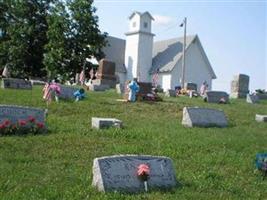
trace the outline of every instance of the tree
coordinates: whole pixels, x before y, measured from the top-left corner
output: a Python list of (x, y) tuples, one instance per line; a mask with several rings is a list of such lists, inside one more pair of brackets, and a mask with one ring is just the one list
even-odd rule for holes
[(58, 1), (54, 6), (50, 14), (47, 18), (48, 26), (47, 37), (49, 41), (45, 47), (46, 53), (45, 53), (43, 62), (46, 67), (48, 73), (48, 77), (51, 79), (55, 77), (58, 73), (68, 78), (68, 67), (70, 63), (71, 52), (69, 47), (70, 31), (70, 22), (69, 15), (66, 10), (64, 2)]
[(102, 58), (104, 54), (101, 50), (106, 44), (106, 40), (105, 40), (107, 33), (102, 34), (99, 29), (98, 24), (98, 17), (95, 15), (96, 9), (93, 5), (93, 0), (68, 0), (67, 2), (68, 8), (70, 12), (71, 28), (70, 41), (71, 51), (71, 60), (69, 65), (72, 70), (72, 73), (80, 72), (87, 58), (92, 56), (98, 58), (96, 59)]
[(52, 0), (20, 0), (16, 1), (6, 0), (1, 1), (1, 9), (0, 17), (1, 29), (2, 34), (0, 36), (0, 64), (9, 64), (11, 68), (11, 72), (13, 76), (42, 76), (46, 73), (44, 65), (42, 63), (44, 51), (44, 46), (47, 42), (46, 32), (48, 27), (47, 25), (46, 18), (48, 14), (49, 7)]

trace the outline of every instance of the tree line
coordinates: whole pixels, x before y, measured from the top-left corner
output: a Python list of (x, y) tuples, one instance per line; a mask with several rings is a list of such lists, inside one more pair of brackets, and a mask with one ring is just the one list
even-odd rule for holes
[(104, 55), (101, 50), (106, 44), (106, 39), (107, 33), (101, 33), (98, 24), (98, 18), (96, 14), (96, 9), (93, 5), (93, 0), (0, 0), (0, 69), (7, 65), (13, 77), (41, 77), (54, 78), (60, 75), (63, 80), (72, 77), (81, 70), (84, 65), (86, 58), (93, 56), (98, 59), (102, 58)]

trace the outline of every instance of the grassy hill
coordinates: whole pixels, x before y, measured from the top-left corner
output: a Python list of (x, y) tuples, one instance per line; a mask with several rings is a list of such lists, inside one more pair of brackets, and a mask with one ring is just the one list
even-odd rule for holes
[[(119, 96), (112, 90), (107, 92), (88, 92), (86, 100), (77, 103), (62, 101), (58, 104), (54, 102), (50, 105), (47, 120), (49, 131), (47, 135), (36, 135), (0, 137), (0, 199), (88, 199), (92, 200), (97, 199), (153, 200), (180, 199), (267, 199), (267, 180), (262, 180), (261, 176), (255, 171), (254, 160), (257, 152), (267, 152), (267, 123), (255, 123), (255, 114), (267, 114), (267, 100), (255, 105), (248, 104), (243, 100), (232, 100), (230, 104), (222, 105), (205, 103), (200, 99), (190, 99), (185, 97), (173, 98), (165, 98), (163, 102), (151, 103), (144, 102), (126, 103), (116, 101)], [(167, 156), (173, 160), (176, 176), (181, 185), (173, 190), (168, 192), (154, 191), (147, 194), (131, 195), (112, 193), (102, 194), (91, 187), (92, 177), (92, 164), (95, 157), (106, 156), (115, 154), (139, 154)], [(229, 121), (229, 128), (184, 128), (181, 124), (183, 106), (195, 106), (222, 109), (226, 114)], [(0, 104), (22, 105), (42, 108), (46, 108), (46, 104), (42, 101), (41, 87), (34, 87), (33, 91), (11, 90), (0, 89)], [(110, 129), (98, 131), (91, 128), (91, 119), (93, 117), (114, 117), (124, 121), (125, 129)]]

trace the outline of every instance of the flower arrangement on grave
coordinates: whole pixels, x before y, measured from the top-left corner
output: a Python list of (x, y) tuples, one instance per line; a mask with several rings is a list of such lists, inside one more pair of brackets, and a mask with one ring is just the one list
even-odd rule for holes
[(260, 171), (261, 171), (263, 175), (263, 180), (267, 175), (267, 153), (260, 153), (256, 155), (256, 168)]
[(40, 122), (37, 121), (34, 117), (30, 116), (26, 119), (19, 119), (16, 123), (12, 123), (12, 121), (8, 119), (4, 120), (5, 121), (0, 122), (0, 136), (3, 135), (24, 134), (28, 133), (32, 134), (36, 134), (41, 133), (45, 130), (45, 126), (44, 123)]
[(149, 166), (146, 164), (140, 164), (137, 169), (138, 169), (137, 171), (137, 175), (140, 180), (144, 182), (144, 187), (146, 192), (148, 191), (148, 187), (147, 182), (149, 178), (150, 170)]

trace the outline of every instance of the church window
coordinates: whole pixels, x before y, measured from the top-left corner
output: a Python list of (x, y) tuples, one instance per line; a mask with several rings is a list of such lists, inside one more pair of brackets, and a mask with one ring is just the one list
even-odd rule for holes
[(144, 22), (144, 28), (147, 28), (148, 27), (148, 23), (146, 22)]

